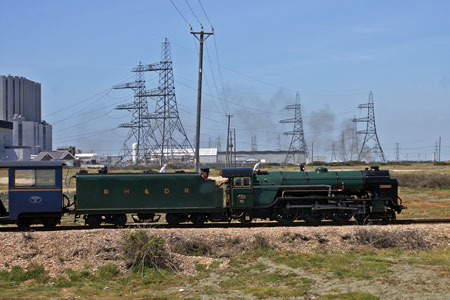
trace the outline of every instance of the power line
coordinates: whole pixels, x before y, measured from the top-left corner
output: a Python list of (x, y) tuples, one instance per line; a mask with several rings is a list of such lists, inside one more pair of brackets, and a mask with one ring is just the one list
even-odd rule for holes
[[(91, 116), (89, 120), (84, 120), (80, 122), (76, 123), (66, 127), (57, 127), (57, 129), (62, 130), (66, 130), (77, 126), (83, 124), (94, 121), (97, 121), (97, 117), (104, 116), (102, 115), (107, 115), (113, 111), (115, 110), (113, 109), (106, 112), (107, 113), (102, 113), (98, 115), (92, 116)], [(104, 111), (105, 108), (118, 105), (118, 104), (123, 102), (123, 99), (122, 101), (116, 102), (106, 106), (95, 109), (92, 110), (85, 114), (90, 114), (97, 111)], [(132, 95), (131, 97), (128, 97), (124, 99), (127, 100), (133, 97)], [(113, 118), (116, 119), (122, 119), (120, 118)]]
[[(317, 93), (305, 91), (302, 90), (302, 94), (318, 97), (343, 97), (363, 95), (367, 93), (363, 91), (357, 91), (342, 93)], [(225, 65), (218, 64), (223, 68), (229, 71), (244, 77), (248, 78), (263, 85), (273, 87), (278, 89), (283, 84), (275, 84), (271, 83), (250, 75), (241, 72)], [(187, 51), (192, 53), (196, 53), (196, 52), (188, 48), (177, 42), (173, 41), (174, 44)], [(293, 91), (291, 88), (285, 87), (289, 91)], [(222, 72), (219, 70), (220, 74)], [(215, 37), (212, 38), (215, 40)], [(216, 44), (216, 41), (213, 42)]]
[(192, 27), (186, 18), (177, 7), (173, 1), (174, 0), (170, 0), (170, 2), (171, 2), (173, 6), (182, 18), (187, 24), (191, 29)]
[(202, 25), (201, 21), (199, 19), (193, 10), (191, 6), (187, 0), (185, 0), (186, 3), (191, 12), (200, 25)]
[[(214, 73), (212, 66), (212, 63), (210, 57), (209, 50), (207, 44), (206, 45), (206, 50), (209, 63), (211, 72), (211, 77), (212, 75), (214, 85), (216, 90), (216, 93), (219, 99), (220, 99), (216, 81)], [(221, 101), (219, 101), (221, 107), (225, 115), (227, 113)], [(214, 98), (213, 98), (214, 100), (216, 99)]]
[[(264, 113), (268, 114), (281, 116), (286, 117), (288, 116), (286, 114), (278, 113), (274, 113), (274, 111), (267, 111), (259, 109), (256, 107), (254, 107), (242, 104), (243, 103), (238, 103), (234, 102), (212, 95), (212, 93), (209, 94), (205, 92), (202, 92), (203, 95), (209, 96), (230, 104), (249, 109), (253, 111)], [(189, 85), (178, 80), (176, 80), (176, 83), (191, 89), (193, 90), (197, 90), (197, 89)], [(335, 113), (334, 115), (343, 115), (355, 112), (358, 109), (354, 109), (352, 110), (339, 113)], [(313, 116), (305, 116), (304, 119), (307, 119), (314, 118)]]
[[(218, 49), (216, 41), (216, 37), (214, 36), (213, 38), (215, 51), (216, 55), (217, 63), (218, 64), (219, 76), (222, 88), (223, 97), (227, 100), (227, 96), (225, 90), (223, 82), (222, 72), (221, 69), (221, 65), (219, 59)], [(228, 109), (229, 111), (229, 109), (228, 105), (227, 105)], [(227, 102), (225, 103), (227, 104)]]
[[(74, 101), (74, 104), (67, 106), (66, 106), (63, 108), (50, 113), (45, 115), (45, 119), (46, 118), (52, 115), (68, 110), (81, 104), (90, 100), (96, 99), (97, 97), (101, 96), (100, 98), (105, 97), (103, 96), (108, 95), (109, 97), (109, 93), (112, 89), (110, 88), (108, 88), (104, 90), (95, 94), (80, 101)], [(127, 81), (133, 77), (130, 77), (120, 82), (124, 82)]]
[(206, 12), (206, 11), (203, 6), (201, 1), (199, 0), (199, 3), (202, 10), (210, 26), (213, 27), (213, 26)]

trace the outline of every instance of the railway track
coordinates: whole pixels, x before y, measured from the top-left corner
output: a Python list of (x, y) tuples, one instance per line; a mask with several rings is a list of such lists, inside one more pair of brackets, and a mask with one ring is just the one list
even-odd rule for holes
[[(158, 228), (164, 229), (171, 228), (182, 228), (186, 229), (191, 228), (258, 228), (289, 227), (312, 227), (335, 226), (345, 226), (358, 225), (356, 221), (341, 222), (327, 221), (317, 223), (295, 222), (287, 224), (275, 222), (255, 222), (247, 224), (237, 223), (239, 222), (225, 223), (206, 223), (200, 226), (198, 225), (188, 224), (170, 225), (166, 223), (153, 223), (129, 224), (123, 227), (126, 229), (153, 228), (157, 229)], [(369, 221), (364, 224), (364, 226), (371, 225), (396, 225), (419, 224), (435, 224), (450, 223), (450, 218), (440, 218), (436, 219), (401, 219), (390, 221)], [(31, 227), (26, 230), (15, 226), (5, 227), (0, 227), (0, 232), (43, 231), (63, 231), (78, 230), (95, 229), (82, 225), (65, 225), (52, 228), (48, 228), (40, 226), (35, 226)], [(99, 229), (121, 229), (111, 225), (100, 226)]]

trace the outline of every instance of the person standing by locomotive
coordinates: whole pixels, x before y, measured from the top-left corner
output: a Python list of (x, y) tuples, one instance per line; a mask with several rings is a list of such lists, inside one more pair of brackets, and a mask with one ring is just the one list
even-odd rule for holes
[(160, 169), (159, 173), (166, 173), (167, 168), (167, 164), (164, 164), (162, 168)]
[(201, 171), (201, 178), (205, 180), (207, 180), (209, 175), (209, 168), (202, 168)]
[(258, 172), (261, 166), (261, 160), (258, 160), (256, 164), (255, 164), (253, 168), (253, 172)]

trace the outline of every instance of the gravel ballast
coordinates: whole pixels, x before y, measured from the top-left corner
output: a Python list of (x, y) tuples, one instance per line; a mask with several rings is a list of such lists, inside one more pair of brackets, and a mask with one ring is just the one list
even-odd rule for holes
[[(415, 225), (356, 226), (326, 227), (241, 228), (173, 229), (138, 229), (144, 230), (149, 234), (159, 235), (165, 239), (172, 254), (178, 262), (183, 273), (188, 274), (195, 274), (195, 263), (208, 264), (218, 258), (225, 266), (229, 258), (241, 254), (249, 249), (256, 236), (262, 237), (272, 246), (280, 250), (288, 250), (300, 253), (311, 253), (319, 250), (324, 251), (350, 251), (363, 247), (387, 248), (396, 247), (413, 250), (450, 246), (450, 224), (419, 224)], [(137, 229), (91, 229), (87, 230), (67, 231), (9, 232), (0, 232), (0, 270), (9, 270), (14, 266), (25, 267), (31, 263), (41, 264), (50, 272), (51, 277), (63, 273), (68, 267), (76, 270), (87, 269), (95, 271), (99, 266), (112, 262), (117, 264), (124, 273), (126, 269), (122, 256), (121, 242), (124, 235)], [(199, 251), (196, 256), (186, 255), (186, 245)]]

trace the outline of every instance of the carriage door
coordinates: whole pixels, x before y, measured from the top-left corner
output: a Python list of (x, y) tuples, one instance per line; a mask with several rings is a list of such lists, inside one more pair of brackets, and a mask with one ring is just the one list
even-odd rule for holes
[(252, 184), (251, 177), (236, 177), (233, 179), (232, 198), (232, 208), (248, 208), (253, 207), (253, 189)]

